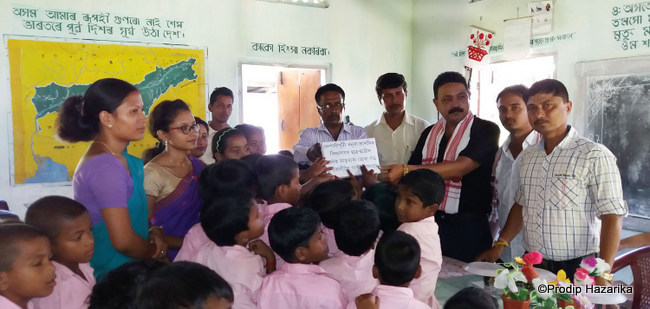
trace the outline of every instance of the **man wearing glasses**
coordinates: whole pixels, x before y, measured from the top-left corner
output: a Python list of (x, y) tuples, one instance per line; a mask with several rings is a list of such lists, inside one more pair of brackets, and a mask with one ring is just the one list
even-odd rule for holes
[(313, 128), (306, 128), (301, 134), (299, 140), (293, 148), (295, 161), (304, 166), (314, 165), (310, 170), (309, 175), (302, 174), (301, 180), (305, 181), (314, 177), (325, 171), (327, 162), (322, 157), (320, 143), (325, 142), (350, 140), (367, 138), (364, 128), (352, 125), (344, 124), (342, 114), (345, 104), (345, 93), (342, 88), (335, 84), (331, 83), (320, 87), (315, 94), (316, 105), (321, 119), (321, 126)]

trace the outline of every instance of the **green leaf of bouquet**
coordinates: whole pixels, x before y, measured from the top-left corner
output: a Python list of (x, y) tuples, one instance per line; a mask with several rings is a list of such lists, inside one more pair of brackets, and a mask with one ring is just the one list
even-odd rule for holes
[(572, 303), (572, 300), (571, 295), (567, 294), (556, 294), (556, 298), (561, 299), (567, 301), (571, 301)]

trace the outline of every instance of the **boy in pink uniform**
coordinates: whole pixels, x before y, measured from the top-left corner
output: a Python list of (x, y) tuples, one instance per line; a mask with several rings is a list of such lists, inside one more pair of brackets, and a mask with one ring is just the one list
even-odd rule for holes
[[(264, 232), (260, 239), (269, 246), (268, 226), (271, 220), (276, 213), (284, 209), (289, 208), (298, 203), (302, 186), (299, 181), (299, 175), (298, 166), (296, 162), (290, 158), (282, 155), (266, 155), (257, 160), (255, 171), (261, 197), (269, 203), (261, 207), (264, 225)], [(281, 267), (283, 262), (276, 253), (277, 268)]]
[(87, 299), (96, 283), (92, 268), (89, 264), (94, 252), (94, 238), (91, 231), (91, 221), (89, 213), (83, 205), (72, 199), (61, 196), (46, 196), (33, 203), (26, 212), (25, 223), (40, 229), (46, 234), (52, 244), (52, 263), (55, 268), (57, 283), (52, 293), (46, 297), (32, 299), (31, 303), (34, 309), (65, 308), (75, 309), (88, 308)]
[(336, 309), (343, 308), (347, 305), (348, 300), (339, 283), (317, 264), (328, 257), (327, 238), (323, 235), (320, 220), (316, 212), (311, 209), (305, 208), (292, 207), (278, 212), (271, 220), (268, 231), (272, 249), (284, 259), (286, 263), (275, 272), (265, 278), (260, 293), (258, 308), (269, 309), (302, 308)]
[(257, 308), (257, 297), (264, 275), (275, 270), (275, 257), (272, 250), (257, 238), (263, 233), (263, 224), (258, 207), (249, 191), (240, 192), (234, 191), (225, 196), (218, 197), (205, 204), (201, 211), (201, 226), (212, 242), (201, 247), (195, 256), (188, 260), (202, 264), (213, 270), (227, 281), (233, 289), (235, 301), (232, 308)]
[(380, 223), (377, 212), (371, 202), (363, 200), (355, 200), (342, 205), (335, 222), (334, 234), (340, 251), (334, 253), (332, 257), (318, 264), (339, 281), (349, 298), (349, 302), (353, 302), (356, 296), (371, 292), (379, 283), (372, 273), (375, 252), (373, 248), (378, 236)]
[(424, 302), (432, 308), (440, 308), (434, 293), (442, 262), (442, 256), (437, 224), (434, 215), (443, 199), (445, 194), (445, 186), (443, 178), (437, 173), (427, 169), (420, 169), (408, 173), (398, 182), (398, 196), (395, 207), (398, 219), (402, 223), (398, 229), (414, 237), (419, 243), (421, 250), (421, 261), (422, 273), (420, 277), (411, 282), (410, 287), (413, 291), (416, 299)]
[(334, 231), (339, 212), (343, 205), (357, 198), (354, 188), (348, 180), (336, 179), (317, 184), (314, 188), (305, 202), (304, 206), (315, 210), (321, 219), (324, 232), (328, 239), (329, 256), (333, 256), (340, 251), (335, 240)]
[(0, 308), (7, 309), (26, 309), (30, 300), (37, 297), (44, 297), (50, 294), (56, 284), (55, 268), (50, 261), (51, 250), (48, 238), (41, 231), (34, 227), (20, 223), (0, 224)]
[[(199, 193), (204, 201), (211, 201), (218, 196), (223, 195), (234, 190), (253, 190), (257, 187), (255, 174), (251, 168), (244, 162), (240, 160), (223, 160), (213, 164), (209, 165), (203, 169), (199, 178)], [(193, 226), (184, 237), (182, 246), (175, 258), (175, 261), (189, 260), (195, 256), (198, 251), (202, 246), (211, 242), (203, 230), (200, 223)]]
[[(417, 240), (412, 236), (400, 231), (392, 231), (384, 234), (378, 242), (374, 259), (375, 264), (372, 271), (374, 277), (378, 279), (380, 283), (372, 292), (373, 299), (379, 298), (380, 308), (385, 309), (427, 309), (431, 307), (416, 299), (413, 292), (409, 287), (410, 283), (421, 275), (420, 256), (421, 251)], [(350, 303), (347, 308), (350, 309), (359, 308), (354, 303)]]

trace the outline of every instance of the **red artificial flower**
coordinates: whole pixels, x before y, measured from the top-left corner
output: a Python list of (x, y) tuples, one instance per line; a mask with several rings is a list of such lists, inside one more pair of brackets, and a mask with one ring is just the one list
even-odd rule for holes
[(487, 42), (486, 40), (485, 45), (488, 46), (490, 42), (488, 40)]
[(522, 267), (522, 272), (525, 276), (528, 281), (532, 281), (535, 278), (539, 277), (538, 273), (537, 273), (532, 264), (528, 264)]
[(537, 251), (533, 251), (533, 252), (528, 253), (523, 256), (523, 260), (528, 264), (537, 265), (535, 264), (540, 264), (542, 261), (542, 255), (541, 253)]
[(484, 38), (484, 34), (482, 32), (479, 36), (479, 39), (483, 39)]
[(474, 39), (475, 35), (473, 34), (471, 34), (470, 39)]
[(492, 38), (492, 34), (488, 34), (488, 38), (491, 39)]

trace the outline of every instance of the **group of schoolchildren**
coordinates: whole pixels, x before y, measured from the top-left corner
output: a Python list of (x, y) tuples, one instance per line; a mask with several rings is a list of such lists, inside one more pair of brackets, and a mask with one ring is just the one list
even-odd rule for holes
[[(10, 308), (11, 302), (20, 308), (72, 308), (88, 306), (92, 308), (230, 308), (315, 308), (355, 308), (357, 296), (369, 293), (379, 298), (360, 305), (384, 308), (438, 308), (434, 293), (442, 258), (436, 224), (432, 217), (444, 195), (444, 181), (437, 173), (426, 169), (413, 171), (402, 178), (395, 193), (385, 184), (377, 184), (367, 190), (358, 201), (354, 187), (347, 180), (334, 180), (318, 184), (300, 207), (295, 207), (301, 198), (297, 164), (289, 157), (281, 155), (257, 156), (255, 160), (223, 160), (206, 167), (200, 177), (200, 192), (207, 202), (202, 206), (200, 221), (187, 235), (174, 263), (169, 264), (154, 260), (142, 260), (128, 263), (110, 272), (97, 285), (88, 262), (94, 253), (90, 217), (83, 205), (67, 197), (49, 196), (39, 199), (29, 208), (23, 225), (15, 216), (3, 215), (0, 232), (0, 308)], [(395, 218), (402, 224), (393, 231)], [(254, 167), (248, 162), (256, 161)]]

